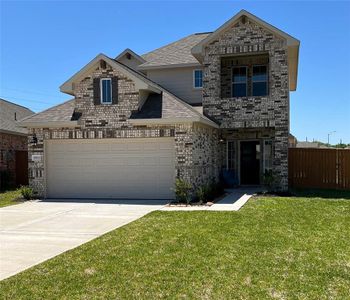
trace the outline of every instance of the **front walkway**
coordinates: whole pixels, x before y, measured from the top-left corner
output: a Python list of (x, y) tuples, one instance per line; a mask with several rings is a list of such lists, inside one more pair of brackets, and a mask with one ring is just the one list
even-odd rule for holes
[(113, 201), (84, 201), (80, 200), (68, 201), (32, 201), (21, 204), (0, 208), (0, 280), (6, 278), (68, 250), (76, 247), (114, 229), (122, 226), (139, 218), (152, 211), (160, 209), (168, 201), (152, 201), (148, 200), (140, 201), (125, 200)]
[(161, 209), (163, 211), (204, 211), (202, 210), (211, 211), (237, 211), (257, 192), (261, 191), (261, 187), (242, 187), (234, 189), (229, 189), (225, 190), (228, 194), (222, 199), (218, 202), (210, 206), (182, 206), (184, 207), (176, 206), (171, 206), (173, 207), (166, 206)]

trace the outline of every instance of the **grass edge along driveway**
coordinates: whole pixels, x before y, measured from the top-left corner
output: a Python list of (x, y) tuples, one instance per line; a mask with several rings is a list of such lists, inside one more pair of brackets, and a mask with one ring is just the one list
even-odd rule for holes
[(20, 190), (18, 189), (16, 190), (12, 190), (8, 191), (0, 192), (0, 208), (21, 203), (23, 202), (23, 201)]
[(238, 212), (154, 212), (134, 222), (10, 278), (0, 282), (0, 299), (53, 299), (57, 298), (76, 299), (96, 298), (133, 299), (185, 298), (212, 299), (349, 299), (350, 291), (350, 200), (291, 197), (254, 197)]

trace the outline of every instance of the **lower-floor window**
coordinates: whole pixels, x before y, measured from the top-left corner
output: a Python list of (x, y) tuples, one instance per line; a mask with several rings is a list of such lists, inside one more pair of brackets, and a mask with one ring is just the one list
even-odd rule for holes
[(230, 170), (234, 170), (235, 168), (235, 145), (234, 141), (228, 141), (227, 146), (227, 169)]
[(273, 164), (273, 153), (274, 151), (273, 146), (273, 142), (270, 140), (265, 140), (264, 143), (264, 161), (263, 159), (264, 172), (272, 170)]

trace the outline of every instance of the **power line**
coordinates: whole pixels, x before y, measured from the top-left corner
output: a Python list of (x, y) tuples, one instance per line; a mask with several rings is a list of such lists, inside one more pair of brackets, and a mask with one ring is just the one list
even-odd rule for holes
[[(23, 98), (19, 98), (11, 96), (5, 96), (1, 95), (0, 97), (6, 99), (12, 99), (10, 98), (17, 100), (27, 102), (31, 102), (35, 103), (46, 104), (53, 105), (53, 103), (52, 102), (48, 102), (33, 100), (31, 100)], [(64, 101), (63, 99), (62, 101)]]
[(17, 89), (9, 88), (1, 88), (4, 90), (15, 91), (23, 93), (27, 93), (40, 95), (52, 97), (58, 97), (58, 98), (60, 97), (56, 95), (43, 93), (34, 91), (26, 90)]

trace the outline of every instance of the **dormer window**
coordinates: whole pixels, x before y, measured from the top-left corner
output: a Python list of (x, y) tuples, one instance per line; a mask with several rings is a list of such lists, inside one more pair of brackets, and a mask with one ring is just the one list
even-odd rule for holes
[(194, 88), (202, 88), (203, 86), (203, 71), (201, 70), (194, 70), (193, 77), (194, 77), (193, 80), (193, 84)]
[(100, 88), (101, 94), (100, 98), (101, 100), (101, 104), (111, 104), (112, 102), (112, 79), (110, 78), (102, 78), (100, 81)]

